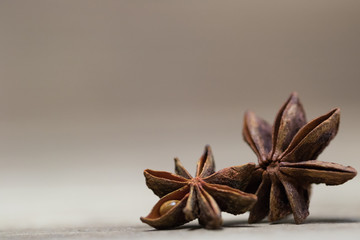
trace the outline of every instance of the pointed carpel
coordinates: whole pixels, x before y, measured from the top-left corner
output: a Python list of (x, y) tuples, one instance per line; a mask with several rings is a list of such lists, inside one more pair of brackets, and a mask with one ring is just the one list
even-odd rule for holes
[(296, 224), (300, 224), (303, 223), (309, 214), (308, 208), (308, 204), (307, 200), (304, 195), (307, 190), (300, 185), (299, 184), (295, 184), (290, 178), (280, 173), (276, 174), (284, 187), (291, 207), (294, 218)]
[(257, 199), (256, 195), (244, 192), (225, 185), (214, 184), (206, 183), (202, 184), (203, 189), (211, 195), (215, 200), (217, 204), (221, 210), (235, 215), (243, 213), (251, 209), (255, 203)]
[(284, 188), (282, 184), (275, 173), (274, 173), (270, 175), (271, 181), (270, 199), (269, 214), (269, 221), (277, 221), (282, 219), (291, 213), (291, 208)]
[(198, 219), (200, 224), (209, 229), (216, 229), (221, 228), (222, 223), (221, 212), (220, 208), (219, 207), (216, 202), (210, 194), (205, 191), (201, 185), (196, 185), (197, 199), (198, 199), (199, 213)]
[(245, 140), (256, 154), (258, 158), (259, 163), (266, 161), (266, 158), (269, 153), (271, 149), (271, 126), (264, 120), (258, 117), (251, 111), (247, 111), (244, 116), (243, 136)]
[(185, 178), (168, 172), (162, 171), (155, 171), (150, 169), (146, 169), (144, 172), (145, 180), (146, 180), (146, 184), (157, 196), (162, 197), (167, 194), (176, 190), (186, 185), (189, 180)]
[(218, 171), (211, 175), (207, 177), (202, 179), (204, 181), (208, 183), (226, 185), (240, 190), (244, 190), (247, 186), (250, 180), (252, 175), (255, 168), (255, 164), (253, 163), (250, 163), (239, 166), (235, 166), (226, 168)]
[(178, 158), (174, 158), (175, 166), (175, 173), (178, 175), (188, 179), (191, 179), (192, 177), (188, 171), (184, 168), (181, 162)]
[(308, 161), (296, 163), (282, 162), (280, 164), (280, 170), (282, 173), (292, 177), (296, 179), (301, 179), (305, 182), (318, 184), (320, 183), (324, 183), (327, 185), (340, 185), (353, 178), (357, 175), (357, 171), (353, 168), (349, 166), (344, 166), (340, 164), (329, 162), (325, 162), (314, 160)]
[(185, 213), (185, 218), (187, 221), (191, 221), (198, 217), (197, 195), (195, 187), (192, 183), (190, 186), (190, 188), (189, 197), (188, 197), (185, 208), (183, 209), (184, 215)]
[(257, 199), (257, 201), (253, 207), (250, 211), (250, 214), (248, 220), (249, 223), (254, 223), (259, 222), (267, 216), (269, 212), (269, 204), (270, 196), (271, 180), (266, 171), (264, 171), (263, 174), (262, 181), (256, 193)]
[(198, 162), (197, 167), (196, 175), (198, 178), (198, 176), (202, 178), (206, 177), (214, 173), (215, 171), (215, 165), (213, 156), (211, 148), (209, 145), (206, 145), (205, 148), (203, 155), (200, 158)]
[(283, 153), (280, 157), (282, 162), (294, 162), (311, 160), (315, 160), (317, 157), (324, 149), (336, 135), (338, 130), (340, 118), (340, 109), (336, 108), (328, 113), (313, 120), (301, 128), (295, 136), (288, 147)]
[[(189, 221), (185, 219), (185, 216), (183, 210), (189, 195), (189, 186), (186, 185), (178, 190), (166, 195), (159, 200), (152, 209), (150, 213), (145, 217), (141, 217), (140, 220), (145, 223), (157, 229), (164, 229), (171, 228), (182, 225)], [(163, 215), (160, 214), (160, 209), (162, 205), (171, 200), (179, 200), (179, 202), (171, 209)]]
[(278, 113), (276, 117), (273, 129), (272, 150), (269, 156), (270, 159), (278, 159), (281, 154), (289, 145), (291, 141), (296, 134), (302, 126), (306, 125), (306, 119), (304, 110), (296, 92), (293, 92), (285, 103), (281, 108)]

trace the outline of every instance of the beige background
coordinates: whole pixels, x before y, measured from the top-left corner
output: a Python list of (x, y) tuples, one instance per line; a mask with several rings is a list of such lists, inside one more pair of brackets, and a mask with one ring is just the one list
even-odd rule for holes
[[(360, 169), (359, 153), (360, 9), (360, 1), (159, 1), (11, 1), (1, 0), (0, 8), (0, 229), (37, 228), (116, 224), (127, 226), (141, 225), (138, 218), (148, 213), (157, 199), (145, 185), (142, 172), (145, 168), (173, 171), (173, 157), (178, 156), (192, 173), (206, 143), (212, 145), (218, 169), (257, 160), (255, 155), (243, 141), (241, 133), (243, 112), (250, 108), (271, 122), (279, 108), (293, 90), (298, 91), (309, 120), (324, 113), (337, 106), (342, 109), (340, 133), (321, 156), (320, 160), (337, 162)], [(315, 186), (310, 210), (313, 218), (360, 218), (359, 177), (339, 187)], [(238, 219), (247, 219), (245, 214)]]

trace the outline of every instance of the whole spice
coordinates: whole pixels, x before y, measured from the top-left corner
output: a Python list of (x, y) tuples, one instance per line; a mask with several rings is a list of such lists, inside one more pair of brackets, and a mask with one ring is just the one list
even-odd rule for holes
[(222, 224), (221, 211), (229, 212), (236, 215), (247, 211), (255, 204), (257, 197), (253, 194), (245, 193), (239, 190), (245, 188), (249, 181), (256, 164), (250, 163), (245, 165), (226, 168), (217, 172), (214, 171), (215, 165), (210, 146), (205, 146), (205, 152), (197, 163), (196, 177), (193, 178), (183, 166), (177, 158), (175, 158), (175, 170), (176, 174), (162, 171), (156, 171), (148, 169), (144, 171), (147, 186), (158, 196), (161, 198), (155, 205), (147, 217), (140, 217), (141, 221), (157, 229), (163, 229), (176, 227), (198, 218), (200, 224), (207, 228), (213, 229), (220, 228)]
[(296, 93), (293, 93), (278, 113), (272, 130), (268, 123), (251, 112), (246, 112), (244, 121), (243, 134), (245, 140), (250, 146), (258, 157), (258, 165), (253, 173), (252, 178), (246, 190), (248, 192), (256, 193), (258, 200), (250, 212), (249, 223), (258, 222), (268, 215), (270, 221), (277, 221), (292, 213), (297, 224), (302, 223), (308, 215), (310, 188), (312, 183), (324, 183), (327, 185), (339, 185), (353, 178), (356, 174), (356, 170), (351, 167), (346, 167), (339, 164), (319, 161), (315, 160), (323, 150), (335, 136), (338, 130), (340, 115), (340, 110), (336, 108), (328, 113), (315, 119), (306, 124), (305, 113)]

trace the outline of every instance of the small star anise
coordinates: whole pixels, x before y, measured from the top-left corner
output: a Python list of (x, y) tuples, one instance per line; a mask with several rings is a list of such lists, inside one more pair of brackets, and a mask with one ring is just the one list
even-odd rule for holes
[(175, 158), (175, 174), (163, 171), (145, 170), (144, 173), (147, 185), (155, 194), (161, 198), (155, 205), (147, 217), (141, 217), (141, 221), (157, 229), (164, 229), (179, 226), (198, 218), (200, 224), (207, 228), (216, 229), (222, 226), (221, 210), (236, 215), (247, 211), (256, 203), (256, 195), (245, 193), (239, 190), (245, 188), (249, 181), (256, 164), (251, 163), (240, 166), (236, 166), (223, 169), (217, 172), (214, 171), (215, 167), (213, 156), (210, 147), (206, 145), (204, 154), (202, 155), (197, 164), (196, 177), (193, 178), (183, 166), (177, 158)]
[(327, 185), (339, 185), (353, 178), (356, 174), (356, 170), (351, 167), (346, 167), (339, 164), (319, 161), (315, 160), (318, 156), (335, 136), (338, 130), (340, 115), (340, 110), (336, 108), (328, 113), (315, 119), (306, 124), (305, 113), (296, 93), (293, 93), (278, 113), (272, 130), (268, 123), (251, 112), (245, 114), (243, 133), (244, 138), (258, 157), (258, 164), (254, 172), (251, 180), (245, 191), (255, 193), (259, 199), (250, 212), (249, 223), (259, 222), (268, 215), (270, 221), (277, 221), (292, 213), (297, 224), (302, 223), (308, 215), (310, 188), (312, 183), (324, 183)]

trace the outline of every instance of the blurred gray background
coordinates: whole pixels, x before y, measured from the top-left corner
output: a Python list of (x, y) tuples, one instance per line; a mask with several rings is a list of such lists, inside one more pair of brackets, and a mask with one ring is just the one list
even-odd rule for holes
[[(205, 145), (210, 144), (213, 148), (217, 169), (256, 161), (256, 156), (242, 139), (242, 123), (244, 111), (250, 109), (272, 123), (276, 113), (292, 91), (298, 92), (310, 120), (338, 106), (342, 111), (340, 131), (319, 159), (350, 165), (360, 170), (359, 152), (360, 50), (360, 0), (331, 1), (170, 1), (166, 0), (144, 1), (95, 1), (91, 0), (59, 1), (28, 1), (0, 0), (0, 228), (28, 228), (70, 226), (93, 224), (139, 224), (139, 216), (146, 216), (158, 198), (145, 186), (142, 171), (147, 168), (159, 170), (173, 171), (173, 157), (178, 157), (192, 174)], [(359, 177), (343, 185), (335, 187), (315, 186), (310, 207), (311, 217), (360, 217)]]

